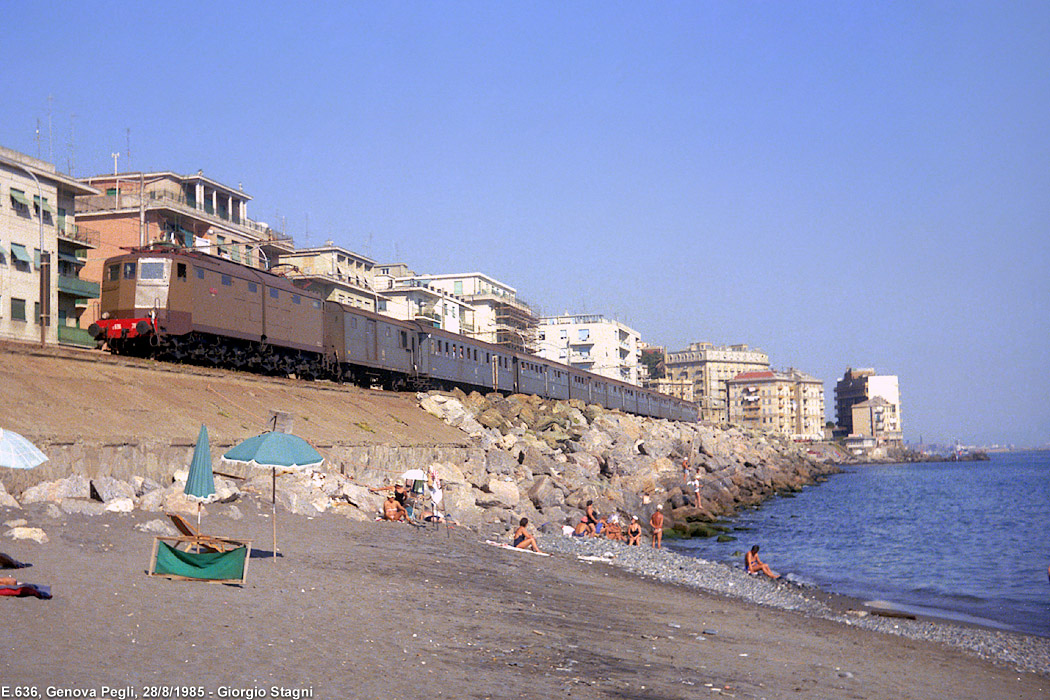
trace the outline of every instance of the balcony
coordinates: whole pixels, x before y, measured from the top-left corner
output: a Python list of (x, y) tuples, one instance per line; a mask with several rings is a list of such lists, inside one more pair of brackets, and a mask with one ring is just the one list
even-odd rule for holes
[(75, 277), (66, 275), (59, 275), (57, 285), (59, 293), (63, 293), (71, 295), (78, 298), (91, 299), (99, 298), (100, 294), (100, 287), (99, 283), (93, 282)]
[(60, 222), (56, 229), (58, 238), (65, 241), (78, 244), (85, 247), (97, 248), (100, 243), (100, 234), (97, 230), (86, 228), (70, 222), (62, 222), (60, 218)]

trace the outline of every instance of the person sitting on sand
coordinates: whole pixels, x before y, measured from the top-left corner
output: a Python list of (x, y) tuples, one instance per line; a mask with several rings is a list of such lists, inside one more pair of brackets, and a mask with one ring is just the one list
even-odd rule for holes
[(652, 529), (652, 546), (658, 549), (662, 547), (662, 534), (664, 519), (662, 511), (664, 505), (659, 504), (650, 519), (650, 525)]
[(632, 517), (631, 522), (627, 530), (627, 544), (633, 546), (638, 546), (640, 543), (641, 528), (636, 515)]
[(383, 504), (383, 509), (384, 519), (391, 521), (402, 521), (407, 522), (407, 511), (403, 505), (398, 501), (395, 494), (391, 493), (387, 497)]
[(755, 544), (750, 551), (745, 553), (745, 566), (748, 573), (753, 574), (761, 573), (773, 579), (780, 578), (780, 575), (772, 571), (768, 565), (761, 561), (758, 555), (759, 545)]
[(581, 519), (581, 523), (586, 526), (586, 535), (589, 537), (596, 537), (598, 533), (597, 525), (599, 521), (598, 516), (593, 507), (593, 501), (589, 500), (586, 505), (584, 517)]
[(529, 533), (526, 527), (528, 523), (528, 519), (524, 517), (519, 522), (519, 527), (515, 530), (513, 544), (515, 548), (528, 549), (541, 554), (541, 550), (538, 547), (535, 537)]
[(609, 517), (604, 529), (605, 537), (610, 540), (617, 541), (624, 541), (623, 533), (620, 525), (618, 516), (615, 513)]

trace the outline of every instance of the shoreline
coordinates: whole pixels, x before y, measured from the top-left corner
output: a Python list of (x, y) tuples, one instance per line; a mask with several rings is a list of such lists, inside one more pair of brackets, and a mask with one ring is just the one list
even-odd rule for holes
[[(605, 540), (548, 535), (540, 539), (540, 546), (546, 551), (587, 558), (583, 561), (606, 564), (642, 577), (773, 608), (790, 611), (856, 628), (918, 640), (936, 642), (1011, 668), (1050, 677), (1050, 638), (922, 613), (906, 611), (891, 601), (868, 601), (814, 587), (801, 586), (782, 579), (775, 581), (762, 577), (751, 576), (732, 566), (682, 554), (667, 549), (655, 550), (647, 544), (635, 547)], [(867, 602), (888, 602), (888, 610), (912, 613), (916, 619), (878, 615)]]

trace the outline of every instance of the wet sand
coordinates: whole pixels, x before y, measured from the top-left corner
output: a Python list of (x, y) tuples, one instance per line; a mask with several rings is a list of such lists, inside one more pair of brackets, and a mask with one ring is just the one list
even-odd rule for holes
[(40, 697), (71, 697), (74, 690), (128, 697), (188, 697), (268, 697), (363, 698), (687, 698), (724, 696), (742, 698), (1042, 698), (1050, 697), (1050, 678), (1014, 670), (941, 645), (883, 634), (660, 582), (564, 554), (546, 558), (489, 547), (467, 530), (353, 522), (334, 514), (312, 519), (279, 512), (278, 535), (282, 556), (273, 560), (268, 502), (240, 501), (243, 520), (226, 519), (214, 505), (204, 519), (205, 532), (253, 538), (255, 548), (245, 587), (169, 581), (145, 576), (153, 536), (132, 529), (155, 514), (49, 517), (42, 506), (0, 511), (0, 522), (22, 517), (49, 534), (46, 545), (0, 538), (0, 550), (34, 565), (16, 573), (22, 581), (52, 585), (53, 600), (0, 598), (5, 633), (0, 652), (0, 686), (36, 688)]

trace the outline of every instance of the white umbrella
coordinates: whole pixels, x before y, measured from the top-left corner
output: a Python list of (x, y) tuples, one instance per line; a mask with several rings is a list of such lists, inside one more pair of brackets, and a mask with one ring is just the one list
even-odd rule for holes
[(0, 429), (0, 466), (18, 469), (31, 469), (49, 460), (47, 456), (28, 440), (19, 434), (9, 430)]
[(425, 472), (421, 469), (415, 468), (417, 469), (410, 469), (406, 471), (401, 475), (401, 479), (405, 480), (422, 481), (427, 479)]

